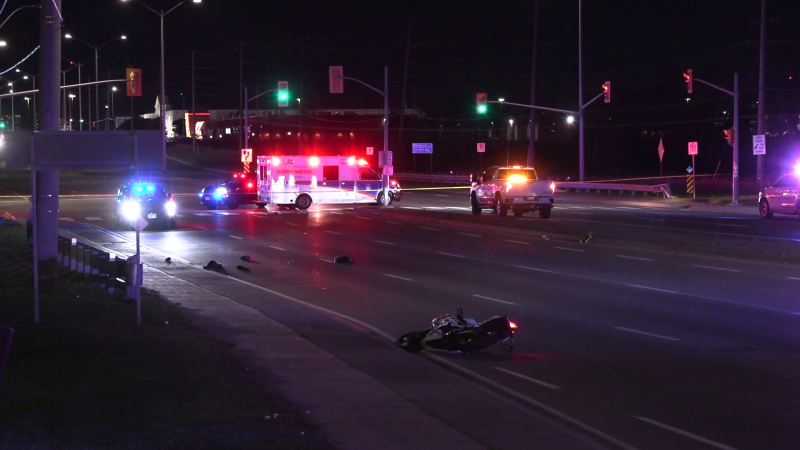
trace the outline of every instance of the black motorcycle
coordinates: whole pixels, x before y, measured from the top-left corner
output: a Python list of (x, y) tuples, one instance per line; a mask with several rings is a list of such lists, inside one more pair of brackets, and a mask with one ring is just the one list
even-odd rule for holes
[(456, 316), (448, 314), (434, 318), (429, 329), (405, 334), (396, 340), (397, 345), (410, 352), (417, 352), (424, 350), (442, 351), (453, 353), (463, 353), (481, 350), (499, 342), (502, 349), (511, 352), (513, 348), (513, 338), (518, 326), (506, 316), (495, 316), (481, 323), (477, 322), (473, 319), (463, 317), (462, 309), (458, 306)]

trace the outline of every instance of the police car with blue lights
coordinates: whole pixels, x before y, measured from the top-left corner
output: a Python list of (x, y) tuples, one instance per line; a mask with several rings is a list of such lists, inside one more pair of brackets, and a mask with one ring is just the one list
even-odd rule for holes
[(177, 206), (171, 194), (167, 194), (161, 187), (154, 183), (128, 183), (119, 188), (115, 201), (115, 223), (117, 227), (128, 226), (140, 216), (148, 222), (154, 228), (159, 225), (167, 229), (173, 229), (177, 227)]
[(207, 186), (198, 194), (201, 204), (208, 209), (214, 210), (224, 206), (230, 209), (236, 209), (241, 205), (254, 204), (258, 207), (264, 207), (266, 203), (259, 200), (257, 193), (256, 178), (255, 174), (249, 173), (235, 173), (232, 178), (218, 185)]

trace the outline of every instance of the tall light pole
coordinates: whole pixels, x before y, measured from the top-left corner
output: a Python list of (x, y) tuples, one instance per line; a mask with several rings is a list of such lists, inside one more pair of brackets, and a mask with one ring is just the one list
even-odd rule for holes
[[(164, 17), (188, 0), (181, 1), (173, 7), (165, 12), (162, 9), (160, 12), (153, 9), (138, 0), (121, 0), (124, 2), (134, 2), (139, 4), (160, 17), (160, 47), (161, 51), (160, 72), (160, 110), (162, 133), (163, 133), (162, 140), (163, 170), (166, 171), (166, 121), (165, 114), (166, 110), (165, 101), (165, 63), (164, 40)], [(201, 3), (201, 0), (192, 0), (193, 3)]]
[(69, 116), (69, 128), (71, 132), (72, 130), (72, 110), (73, 108), (75, 95), (73, 94), (69, 94), (70, 101)]
[[(33, 104), (33, 122), (32, 129), (34, 132), (37, 128), (37, 117), (36, 93), (35, 91), (32, 96)], [(32, 75), (29, 73), (19, 70), (21, 69), (16, 69), (15, 71), (22, 74), (23, 76), (27, 76), (32, 79), (32, 90), (37, 91), (36, 84), (36, 79), (38, 75)]]
[[(26, 80), (29, 78), (26, 74), (23, 77), (13, 81), (6, 79), (8, 82), (7, 84), (10, 88), (9, 92), (12, 93), (14, 92), (14, 83), (22, 80)], [(15, 126), (14, 97), (11, 97), (12, 125), (11, 130), (15, 132)]]
[[(67, 39), (74, 39), (81, 42), (94, 50), (95, 54), (95, 81), (99, 81), (98, 64), (98, 50), (118, 40), (125, 40), (127, 39), (126, 35), (122, 35), (121, 37), (113, 39), (100, 46), (95, 46), (77, 37), (73, 37), (70, 33), (67, 33), (63, 36)], [(98, 131), (99, 131), (100, 118), (99, 99), (99, 85), (95, 83), (95, 102)], [(88, 118), (91, 122), (91, 117)]]
[(116, 129), (116, 122), (114, 110), (114, 99), (117, 88), (116, 86), (112, 86), (111, 105), (111, 117), (114, 121), (115, 125), (114, 124), (114, 129)]
[(25, 102), (26, 100), (27, 106), (27, 118), (30, 123), (30, 102), (31, 98), (29, 97), (24, 97)]

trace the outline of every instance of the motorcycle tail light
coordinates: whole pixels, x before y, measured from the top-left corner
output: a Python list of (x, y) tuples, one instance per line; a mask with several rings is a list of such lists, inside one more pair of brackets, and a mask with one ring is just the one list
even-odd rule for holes
[(516, 324), (516, 323), (509, 321), (509, 326), (511, 330), (512, 334), (516, 331), (518, 327)]

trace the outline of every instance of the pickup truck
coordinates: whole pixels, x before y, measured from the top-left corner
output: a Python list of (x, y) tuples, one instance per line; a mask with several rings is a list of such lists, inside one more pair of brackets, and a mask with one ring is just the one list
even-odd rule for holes
[(533, 167), (512, 166), (508, 167), (493, 166), (487, 169), (481, 174), (473, 175), (472, 184), (470, 192), (470, 200), (473, 214), (478, 215), (485, 209), (490, 209), (501, 217), (505, 217), (510, 209), (516, 217), (520, 217), (527, 212), (538, 211), (541, 218), (546, 219), (550, 217), (554, 202), (555, 183), (543, 180), (539, 180)]

